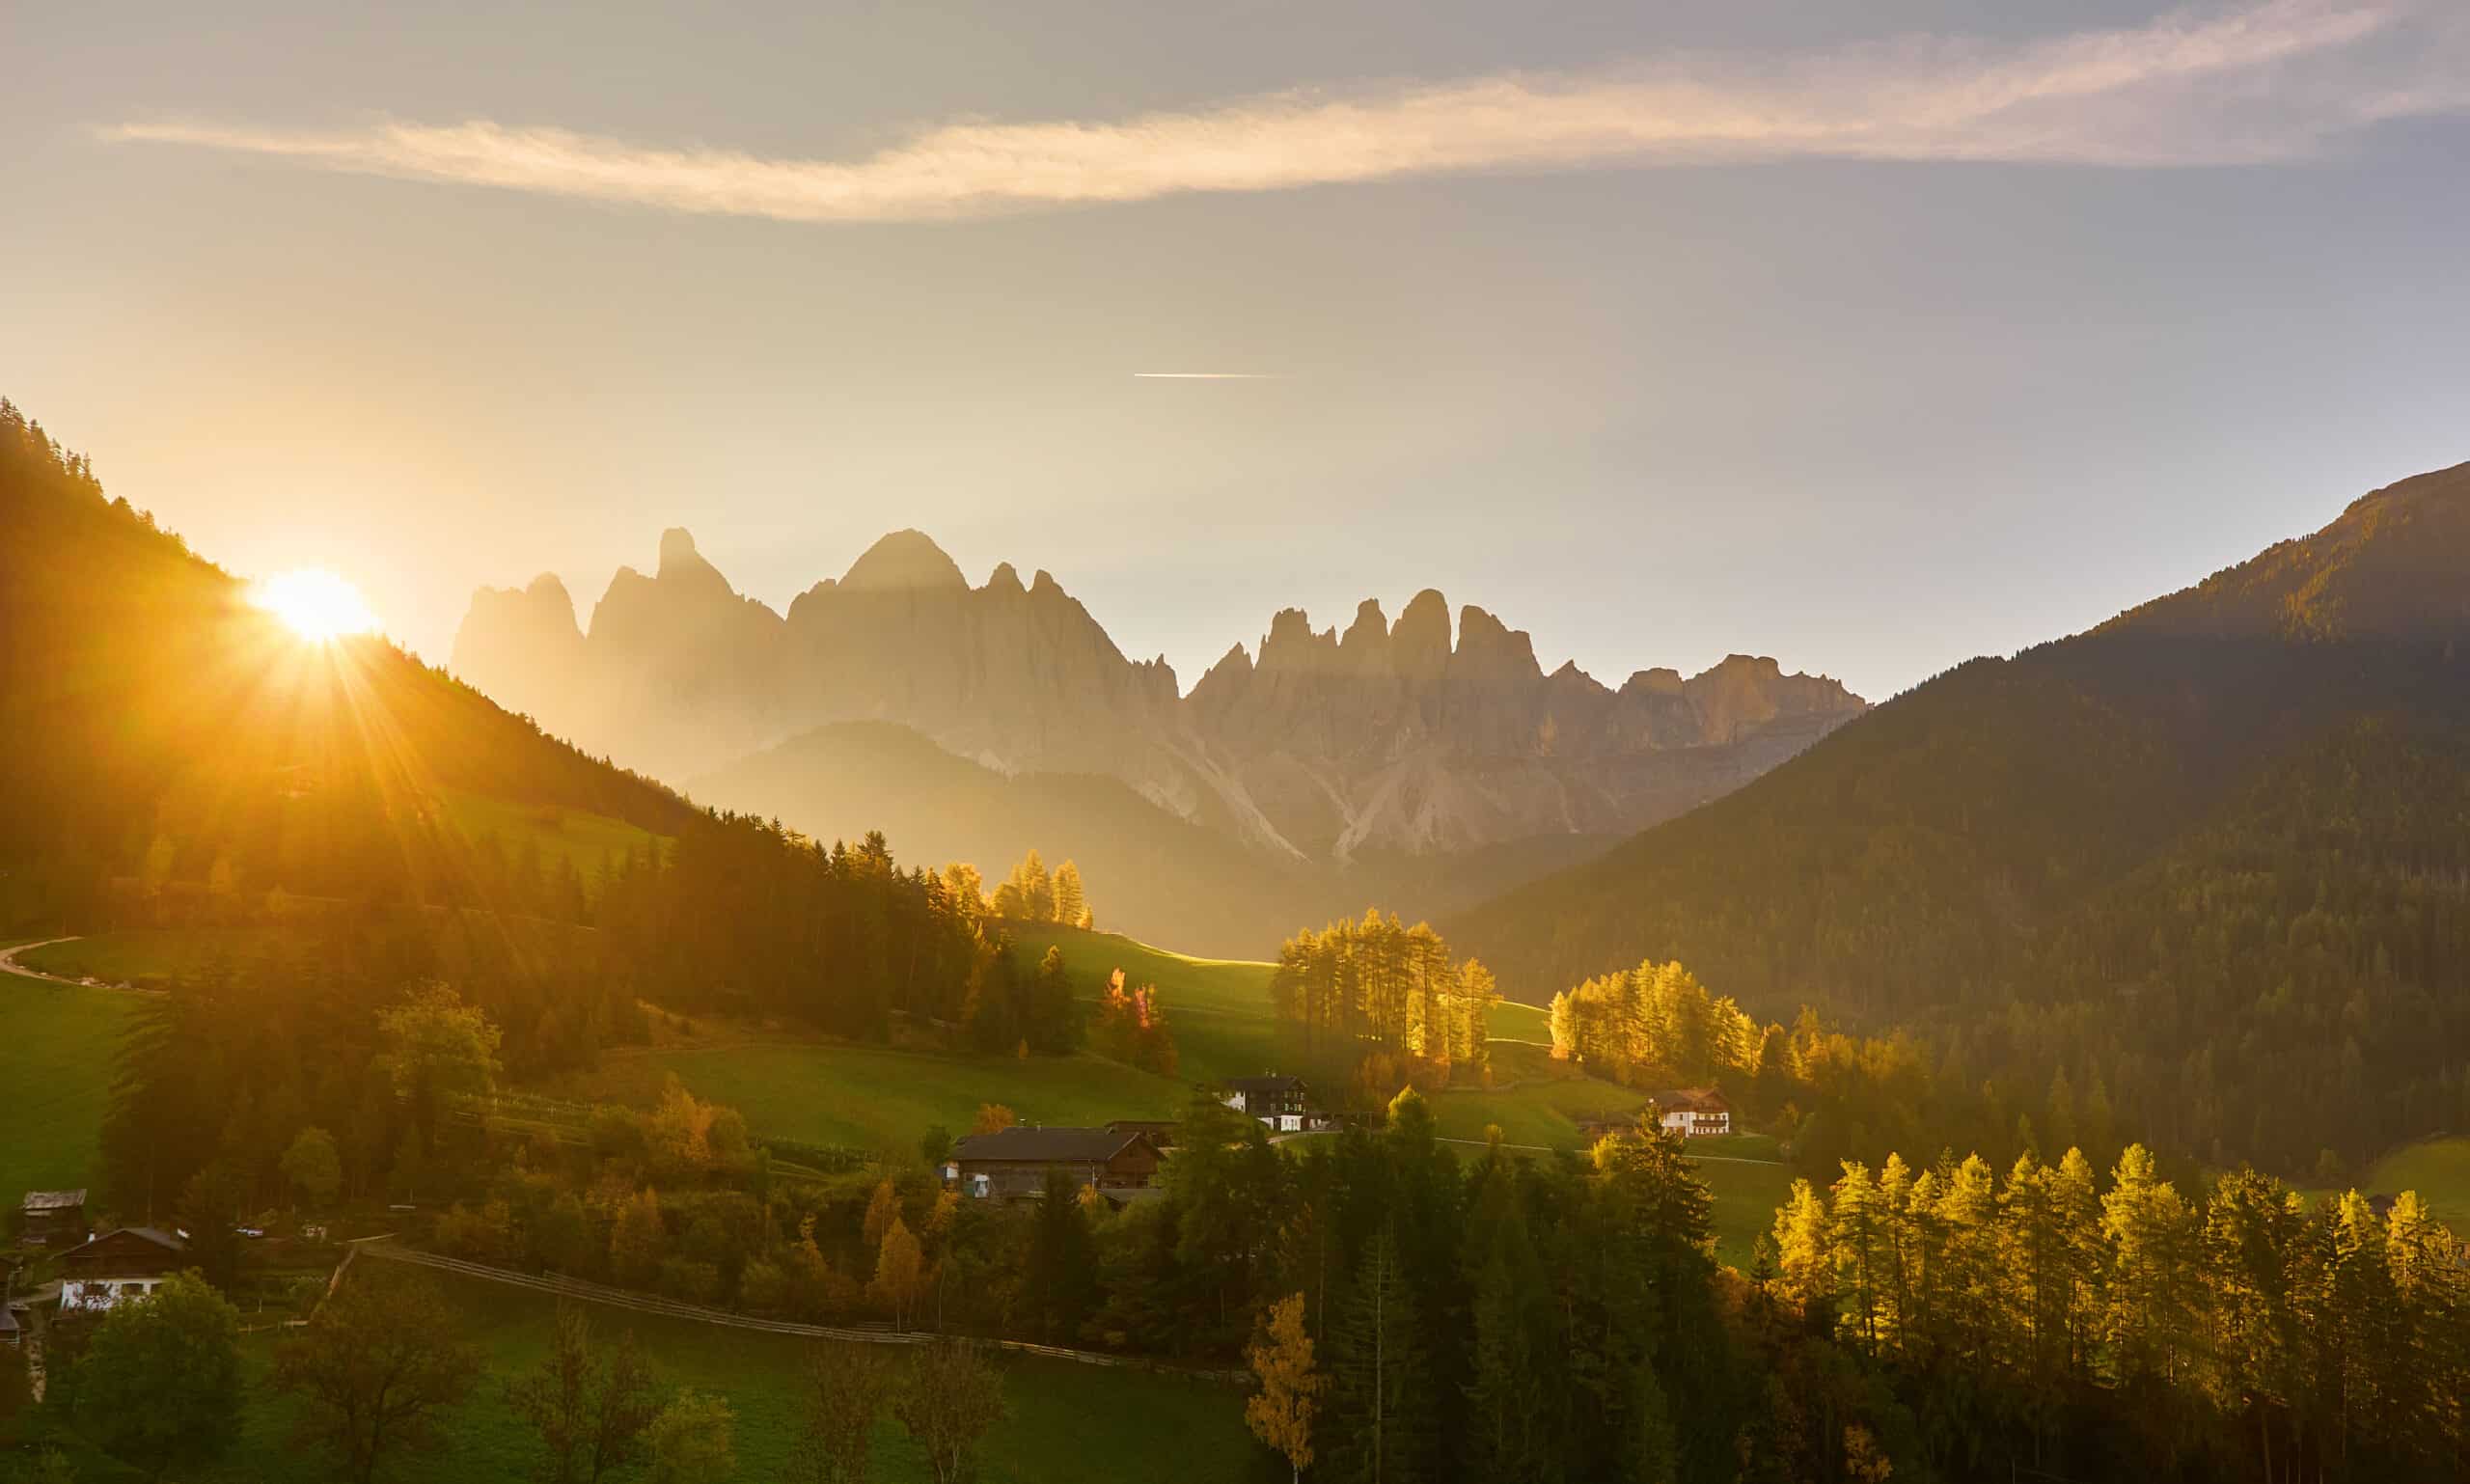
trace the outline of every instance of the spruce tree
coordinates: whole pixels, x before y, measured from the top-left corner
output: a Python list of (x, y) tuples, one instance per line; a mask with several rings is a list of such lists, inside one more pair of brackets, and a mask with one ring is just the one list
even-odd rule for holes
[(1373, 1241), (1358, 1268), (1352, 1290), (1331, 1336), (1331, 1367), (1330, 1477), (1352, 1484), (1416, 1484), (1430, 1477), (1430, 1447), (1434, 1432), (1429, 1358), (1425, 1354), (1414, 1295), (1407, 1280), (1393, 1236), (1386, 1229)]

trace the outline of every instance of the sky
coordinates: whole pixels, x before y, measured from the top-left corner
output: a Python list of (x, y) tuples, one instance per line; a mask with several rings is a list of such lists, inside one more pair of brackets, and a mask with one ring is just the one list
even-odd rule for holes
[(244, 575), (325, 565), (357, 584), (394, 636), (442, 661), (472, 590), (559, 572), (586, 616), (618, 565), (653, 566), (661, 530), (681, 524), (740, 590), (779, 607), (897, 527), (925, 529), (979, 582), (998, 562), (1052, 571), (1135, 657), (1166, 654), (1185, 683), (1287, 606), (1342, 627), (1366, 595), (1395, 614), (1422, 587), (1482, 606), (1603, 679), (1760, 652), (1882, 699), (1962, 660), (2069, 633), (2325, 522), (2360, 492), (2470, 456), (2470, 9), (2453, 0), (2258, 0), (2211, 5), (1745, 0), (1726, 5), (1395, 3), (570, 6), (94, 3), (0, 9), (0, 389), (94, 461), (104, 482)]

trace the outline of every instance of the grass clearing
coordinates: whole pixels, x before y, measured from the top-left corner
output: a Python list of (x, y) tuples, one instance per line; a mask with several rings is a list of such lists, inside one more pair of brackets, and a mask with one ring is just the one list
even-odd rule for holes
[(2470, 1234), (2470, 1137), (2451, 1136), (2421, 1140), (2393, 1151), (2375, 1163), (2357, 1186), (2363, 1192), (2395, 1194), (2415, 1190), (2428, 1204), (2430, 1213), (2458, 1233)]
[(76, 938), (27, 951), (18, 960), (26, 967), (69, 977), (92, 977), (114, 983), (141, 983), (197, 976), (218, 961), (237, 969), (261, 958), (290, 938), (288, 929), (270, 926), (200, 926), (179, 928), (124, 930)]
[(604, 862), (616, 864), (644, 845), (661, 838), (648, 831), (618, 819), (570, 809), (521, 805), (457, 790), (448, 790), (437, 795), (438, 817), (476, 848), (490, 835), (495, 835), (510, 863), (518, 859), (527, 841), (537, 847), (544, 869), (553, 869), (561, 859), (572, 862), (589, 891), (595, 883)]
[(608, 1054), (598, 1071), (558, 1086), (562, 1094), (648, 1107), (672, 1072), (697, 1096), (736, 1107), (755, 1134), (875, 1149), (914, 1150), (928, 1126), (940, 1124), (955, 1135), (967, 1133), (981, 1103), (1003, 1103), (1025, 1123), (1094, 1126), (1117, 1118), (1175, 1118), (1189, 1098), (1187, 1085), (1092, 1056), (1012, 1058), (959, 1057), (867, 1046), (814, 1043), (766, 1043)]
[[(1242, 1484), (1279, 1476), (1243, 1427), (1240, 1393), (1232, 1388), (1172, 1376), (1014, 1357), (1003, 1362), (1010, 1415), (988, 1434), (981, 1478), (992, 1484), (1056, 1484), (1174, 1478), (1186, 1484)], [(460, 1334), (483, 1352), (487, 1369), (471, 1396), (442, 1429), (448, 1445), (438, 1454), (398, 1462), (393, 1477), (449, 1484), (517, 1484), (531, 1477), (537, 1456), (533, 1434), (504, 1403), (504, 1384), (533, 1367), (545, 1355), (558, 1302), (553, 1297), (458, 1276), (431, 1273), (455, 1308)], [(595, 1333), (606, 1341), (630, 1329), (669, 1383), (727, 1396), (736, 1415), (737, 1478), (758, 1480), (782, 1477), (799, 1428), (805, 1339), (611, 1309), (593, 1309)], [(292, 1443), (293, 1404), (255, 1390), (235, 1453), (212, 1470), (179, 1474), (202, 1484), (327, 1484), (333, 1465)], [(874, 1478), (892, 1484), (930, 1478), (922, 1457), (897, 1426), (887, 1421), (878, 1433)], [(78, 1448), (79, 1478), (112, 1484), (144, 1476)], [(261, 1383), (270, 1363), (271, 1336), (253, 1336), (245, 1342), (251, 1381)]]
[(140, 1003), (136, 998), (117, 991), (53, 984), (16, 975), (0, 975), (0, 1201), (13, 1210), (27, 1191), (94, 1185), (100, 1127), (108, 1102), (112, 1070), (120, 1040)]
[(1506, 1143), (1578, 1150), (1586, 1141), (1580, 1129), (1583, 1123), (1630, 1119), (1647, 1102), (1645, 1094), (1591, 1077), (1530, 1080), (1515, 1086), (1496, 1089), (1448, 1089), (1434, 1093), (1428, 1099), (1442, 1138), (1483, 1140), (1488, 1125), (1498, 1125)]
[(1715, 1196), (1711, 1216), (1718, 1260), (1747, 1273), (1753, 1264), (1755, 1240), (1771, 1232), (1775, 1211), (1788, 1199), (1795, 1174), (1790, 1167), (1778, 1164), (1741, 1162), (1715, 1158), (1698, 1158), (1691, 1166)]
[[(1006, 924), (1020, 949), (1034, 963), (1051, 946), (1061, 950), (1066, 968), (1090, 1000), (1101, 994), (1113, 970), (1123, 969), (1129, 986), (1153, 985), (1162, 991), (1186, 1080), (1208, 1081), (1272, 1071), (1280, 1062), (1277, 1027), (1270, 1012), (1269, 983), (1276, 966), (1262, 961), (1193, 958), (1115, 934), (1043, 924)], [(1537, 1075), (1550, 1050), (1549, 1013), (1531, 1005), (1503, 1001), (1493, 1009), (1488, 1028), (1496, 1041), (1496, 1075), (1502, 1080)]]

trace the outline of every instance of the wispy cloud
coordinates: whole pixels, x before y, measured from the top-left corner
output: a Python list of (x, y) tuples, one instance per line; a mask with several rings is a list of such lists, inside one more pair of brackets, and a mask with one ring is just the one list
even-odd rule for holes
[(2155, 166), (2268, 162), (2306, 157), (2372, 123), (2470, 108), (2470, 41), (2458, 0), (2267, 0), (2236, 8), (2175, 13), (2141, 26), (2009, 43), (1920, 37), (1803, 54), (1702, 53), (1584, 73), (1518, 73), (1343, 93), (1292, 92), (1118, 120), (946, 123), (870, 155), (846, 160), (761, 156), (724, 150), (653, 148), (558, 128), (385, 122), (331, 131), (194, 122), (130, 122), (105, 131), (111, 139), (202, 146), (392, 178), (481, 185), (677, 210), (808, 222), (933, 220), (1206, 192), (1258, 192), (1430, 175), (1821, 158)]

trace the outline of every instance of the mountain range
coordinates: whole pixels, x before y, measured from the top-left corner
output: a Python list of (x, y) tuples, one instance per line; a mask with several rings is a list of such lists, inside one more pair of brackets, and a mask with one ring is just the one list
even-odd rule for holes
[[(816, 835), (887, 828), (906, 856), (971, 859), (992, 869), (1029, 847), (1077, 858), (1116, 925), (1208, 950), (1257, 952), (1302, 922), (1419, 882), (1414, 910), (1442, 910), (1737, 788), (1862, 711), (1865, 703), (1835, 682), (1738, 654), (1695, 676), (1650, 668), (1610, 689), (1570, 664), (1545, 673), (1526, 636), (1471, 604), (1453, 618), (1441, 593), (1420, 591), (1390, 624), (1379, 602), (1364, 601), (1343, 632), (1283, 610), (1252, 650), (1237, 644), (1185, 693), (1165, 659), (1129, 660), (1086, 609), (1042, 570), (1026, 583), (1008, 563), (974, 587), (942, 549), (919, 531), (894, 532), (779, 613), (737, 592), (681, 529), (666, 532), (653, 575), (620, 568), (584, 624), (558, 578), (477, 593), (454, 640), (454, 673), (553, 730), (716, 803), (767, 813)], [(1259, 903), (1229, 920), (1228, 899)]]

